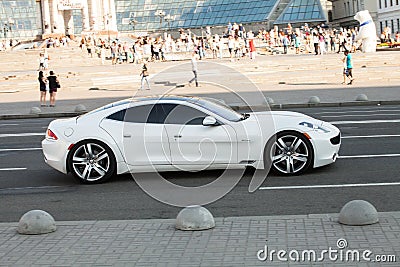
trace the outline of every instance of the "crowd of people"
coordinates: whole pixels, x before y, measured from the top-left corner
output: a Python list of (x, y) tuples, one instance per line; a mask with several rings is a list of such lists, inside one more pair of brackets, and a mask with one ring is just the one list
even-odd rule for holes
[(354, 42), (358, 32), (358, 27), (348, 29), (344, 28), (334, 29), (326, 27), (322, 24), (311, 27), (307, 24), (297, 28), (293, 28), (290, 23), (284, 28), (279, 29), (277, 26), (270, 30), (261, 29), (255, 32), (251, 30), (247, 31), (242, 24), (229, 23), (223, 33), (212, 34), (209, 27), (198, 35), (189, 30), (180, 29), (176, 38), (166, 33), (158, 37), (145, 36), (136, 38), (133, 43), (115, 39), (111, 41), (101, 37), (91, 36), (83, 36), (80, 43), (81, 49), (87, 52), (90, 57), (97, 55), (104, 65), (107, 57), (111, 58), (112, 64), (133, 63), (137, 64), (145, 61), (165, 61), (168, 55), (183, 52), (196, 53), (200, 60), (204, 58), (221, 58), (225, 57), (236, 58), (242, 58), (246, 57), (252, 59), (256, 58), (256, 47), (280, 48), (284, 54), (291, 52), (298, 54), (312, 54), (321, 55), (334, 52), (338, 53), (346, 51), (353, 52), (360, 48), (360, 43)]

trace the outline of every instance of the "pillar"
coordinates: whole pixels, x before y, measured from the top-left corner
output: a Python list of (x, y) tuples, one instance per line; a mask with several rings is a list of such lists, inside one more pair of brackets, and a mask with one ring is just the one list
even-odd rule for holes
[(66, 35), (73, 35), (74, 33), (73, 13), (73, 11), (71, 10), (67, 10), (65, 11), (64, 12), (64, 22), (66, 30), (65, 31)]
[(58, 31), (58, 13), (57, 0), (50, 0), (50, 20), (51, 32), (53, 33), (57, 33)]
[(110, 30), (114, 31), (118, 31), (117, 26), (116, 17), (115, 0), (109, 0), (110, 13), (112, 16), (110, 22)]
[(89, 15), (88, 4), (87, 0), (86, 0), (84, 1), (83, 2), (82, 16), (82, 20), (83, 26), (82, 24), (83, 30), (84, 31), (88, 31), (90, 30)]
[(90, 29), (94, 31), (95, 31), (99, 29), (98, 24), (99, 24), (98, 20), (99, 14), (98, 16), (97, 0), (90, 0), (90, 4), (89, 8), (90, 12)]
[(42, 0), (41, 6), (42, 10), (43, 18), (43, 34), (47, 34), (51, 33), (51, 25), (50, 12), (49, 1), (47, 0)]

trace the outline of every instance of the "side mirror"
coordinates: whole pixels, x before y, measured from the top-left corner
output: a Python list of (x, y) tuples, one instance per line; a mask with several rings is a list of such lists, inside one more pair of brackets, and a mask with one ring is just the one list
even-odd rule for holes
[(203, 121), (203, 126), (215, 126), (219, 125), (219, 124), (215, 118), (211, 116), (208, 116), (204, 118)]

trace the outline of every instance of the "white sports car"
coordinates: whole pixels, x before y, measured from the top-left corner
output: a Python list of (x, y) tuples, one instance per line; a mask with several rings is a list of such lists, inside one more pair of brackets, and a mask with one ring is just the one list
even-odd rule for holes
[(333, 125), (299, 113), (283, 111), (270, 111), (241, 114), (215, 100), (193, 97), (173, 96), (135, 98), (119, 101), (94, 110), (84, 115), (67, 119), (58, 119), (51, 122), (48, 127), (46, 137), (42, 142), (45, 161), (52, 167), (64, 173), (70, 172), (83, 183), (98, 183), (106, 181), (114, 175), (129, 172), (145, 172), (178, 170), (193, 171), (220, 168), (242, 168), (251, 166), (257, 169), (271, 168), (278, 173), (286, 175), (294, 175), (302, 173), (311, 167), (318, 167), (335, 162), (340, 146), (340, 131)]

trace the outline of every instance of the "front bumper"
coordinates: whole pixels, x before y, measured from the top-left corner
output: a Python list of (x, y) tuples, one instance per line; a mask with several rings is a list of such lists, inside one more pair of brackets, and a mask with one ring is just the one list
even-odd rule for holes
[(340, 132), (338, 131), (333, 132), (328, 138), (324, 137), (325, 138), (316, 138), (312, 139), (313, 144), (314, 148), (314, 163), (313, 167), (318, 167), (330, 164), (336, 161), (336, 160), (338, 156), (341, 143), (340, 136)]

